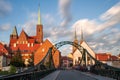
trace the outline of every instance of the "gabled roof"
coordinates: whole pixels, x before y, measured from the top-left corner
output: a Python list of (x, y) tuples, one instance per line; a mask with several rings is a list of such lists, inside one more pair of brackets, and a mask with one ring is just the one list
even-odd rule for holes
[(0, 53), (8, 53), (8, 52), (2, 43), (0, 43)]
[(28, 36), (24, 30), (22, 28), (22, 33), (21, 31), (18, 41), (20, 39), (21, 40), (22, 39), (27, 40)]
[(81, 40), (81, 41), (80, 45), (87, 50), (90, 54), (92, 56), (95, 58), (95, 53), (92, 49), (87, 43), (85, 40)]
[[(50, 47), (54, 46), (53, 45), (47, 38), (43, 43), (39, 44), (41, 45), (37, 50), (34, 55), (34, 64), (36, 65), (37, 64), (44, 58), (48, 51)], [(55, 55), (55, 54), (59, 53), (59, 51), (57, 49), (53, 55), (54, 57)]]

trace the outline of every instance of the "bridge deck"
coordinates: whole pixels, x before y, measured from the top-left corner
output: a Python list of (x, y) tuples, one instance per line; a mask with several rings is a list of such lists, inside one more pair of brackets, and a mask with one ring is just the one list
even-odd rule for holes
[(58, 70), (54, 72), (45, 77), (46, 78), (40, 79), (43, 80), (116, 80), (114, 79), (113, 79), (106, 77), (101, 76), (88, 73), (84, 73), (79, 71), (73, 70)]

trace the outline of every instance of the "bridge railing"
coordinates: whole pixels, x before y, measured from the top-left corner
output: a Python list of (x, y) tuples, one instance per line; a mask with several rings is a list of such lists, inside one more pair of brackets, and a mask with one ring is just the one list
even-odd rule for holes
[(50, 73), (56, 70), (54, 69), (50, 69), (52, 70), (48, 70), (36, 71), (24, 73), (19, 73), (11, 75), (7, 75), (7, 76), (0, 77), (0, 80), (39, 80)]
[(96, 74), (99, 75), (108, 77), (113, 78), (119, 80), (120, 80), (120, 69), (118, 68), (117, 68), (110, 66), (106, 66), (106, 68), (97, 67), (93, 67), (91, 68), (91, 72)]

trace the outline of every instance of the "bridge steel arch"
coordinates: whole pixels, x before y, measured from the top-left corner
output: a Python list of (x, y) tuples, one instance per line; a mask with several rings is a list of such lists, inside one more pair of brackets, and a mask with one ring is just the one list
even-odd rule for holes
[[(63, 41), (56, 43), (56, 44), (49, 48), (49, 49), (46, 55), (36, 66), (38, 69), (42, 63), (43, 64), (48, 55), (53, 55), (52, 54), (52, 51), (54, 56), (55, 51), (61, 47), (68, 44), (73, 46), (77, 48), (80, 52), (82, 55), (82, 59), (80, 61), (80, 65), (82, 63), (84, 56), (85, 58), (85, 54), (86, 54), (92, 59), (96, 62), (97, 61), (98, 62), (100, 61), (98, 61), (91, 55), (90, 54), (85, 48), (78, 44), (70, 41)], [(51, 57), (51, 61), (52, 65), (50, 66), (54, 65), (53, 59), (52, 56)], [(85, 63), (86, 63), (86, 62), (85, 61)]]
[[(79, 44), (70, 41), (61, 41), (61, 42), (56, 43), (56, 44), (49, 48), (48, 52), (47, 52), (46, 56), (37, 65), (34, 66), (37, 67), (37, 68), (41, 66), (39, 66), (40, 65), (43, 64), (47, 56), (49, 55), (51, 55), (51, 62), (52, 64), (51, 65), (53, 67), (54, 66), (53, 58), (52, 58), (52, 52), (55, 53), (55, 51), (61, 47), (68, 44), (73, 45), (75, 47), (80, 51), (80, 53), (82, 53), (82, 59), (81, 59), (80, 64), (81, 64), (82, 61), (85, 53), (86, 53), (91, 59), (94, 60), (95, 63), (95, 65), (101, 66), (102, 65), (103, 67), (106, 67), (107, 66), (110, 70), (111, 68), (113, 69), (113, 68), (115, 69), (114, 67), (105, 64), (106, 64), (99, 61), (95, 58), (83, 47)], [(84, 52), (82, 52), (82, 49), (84, 50)], [(84, 53), (84, 52), (86, 52)]]

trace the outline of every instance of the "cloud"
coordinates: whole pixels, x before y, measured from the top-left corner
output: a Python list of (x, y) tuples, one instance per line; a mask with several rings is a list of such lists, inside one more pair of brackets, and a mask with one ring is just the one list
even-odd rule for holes
[(100, 15), (98, 19), (86, 19), (88, 18), (84, 19), (81, 19), (74, 23), (74, 25), (72, 27), (74, 30), (76, 26), (77, 28), (77, 33), (79, 37), (81, 34), (81, 27), (83, 27), (83, 31), (85, 35), (85, 38), (90, 46), (96, 51), (102, 51), (106, 52), (112, 50), (112, 48), (117, 46), (120, 45), (120, 40), (118, 36), (120, 36), (120, 29), (119, 27), (115, 27), (115, 26), (120, 24), (120, 2), (118, 3), (112, 7), (107, 11), (101, 15)]
[(114, 6), (108, 10), (108, 11), (101, 15), (100, 18), (102, 20), (107, 20), (113, 18), (111, 17), (116, 17), (116, 14), (119, 18), (118, 14), (120, 13), (120, 2), (118, 3)]
[(9, 30), (11, 25), (8, 23), (0, 25), (0, 31), (5, 31)]
[(0, 17), (3, 17), (7, 15), (12, 9), (12, 7), (10, 3), (5, 0), (0, 0)]
[(66, 27), (68, 25), (72, 18), (70, 12), (71, 0), (59, 0), (59, 12), (63, 20), (62, 21), (60, 25), (63, 27)]
[[(56, 21), (56, 16), (54, 16), (48, 13), (47, 14), (43, 14), (42, 19), (44, 26), (43, 24), (44, 35), (44, 39), (48, 38), (48, 39), (54, 43), (65, 40), (73, 41), (74, 37), (74, 31), (76, 26), (77, 30), (77, 33), (79, 41), (80, 39), (81, 31), (81, 27), (83, 28), (84, 36), (85, 39), (92, 49), (94, 49), (95, 52), (107, 52), (111, 50), (116, 46), (120, 47), (119, 46), (120, 44), (120, 40), (118, 36), (120, 36), (120, 28), (115, 26), (116, 24), (117, 26), (120, 22), (120, 15), (119, 17), (120, 12), (119, 11), (120, 7), (120, 3), (118, 3), (114, 6), (109, 9), (109, 10), (102, 14), (96, 19), (92, 19), (84, 18), (86, 19), (81, 19), (75, 22), (72, 27), (64, 27), (66, 26), (70, 23), (71, 19), (70, 8), (71, 0), (59, 0), (59, 12), (61, 16), (62, 20), (60, 23), (62, 24), (60, 25), (59, 26), (59, 21)], [(37, 18), (37, 13), (31, 13), (29, 16), (29, 20), (24, 24), (22, 26), (29, 35), (35, 35), (36, 30)]]
[(28, 20), (23, 24), (18, 24), (19, 29), (21, 27), (22, 27), (28, 35), (32, 36), (36, 35), (36, 31), (37, 19), (38, 14), (34, 12), (31, 12), (28, 16)]

